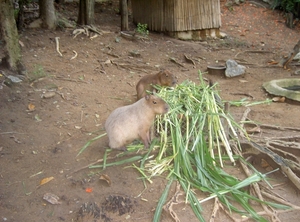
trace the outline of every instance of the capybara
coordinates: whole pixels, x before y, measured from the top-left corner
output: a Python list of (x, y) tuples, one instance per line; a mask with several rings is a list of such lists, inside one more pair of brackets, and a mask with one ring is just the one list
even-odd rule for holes
[(109, 115), (105, 123), (105, 129), (107, 133), (109, 140), (109, 147), (113, 149), (127, 150), (126, 145), (130, 144), (133, 140), (137, 139), (141, 139), (143, 143), (145, 148), (149, 147), (151, 140), (150, 130), (154, 122), (156, 115), (163, 114), (167, 113), (169, 110), (169, 106), (164, 100), (159, 97), (155, 95), (151, 95), (147, 94), (147, 95), (133, 104), (117, 108)]
[(154, 74), (146, 75), (140, 79), (136, 86), (137, 96), (137, 100), (138, 100), (144, 97), (147, 93), (147, 91), (152, 92), (156, 92), (155, 87), (154, 89), (153, 85), (168, 86), (170, 87), (176, 85), (177, 81), (177, 80), (174, 74), (167, 70), (163, 70), (156, 74)]

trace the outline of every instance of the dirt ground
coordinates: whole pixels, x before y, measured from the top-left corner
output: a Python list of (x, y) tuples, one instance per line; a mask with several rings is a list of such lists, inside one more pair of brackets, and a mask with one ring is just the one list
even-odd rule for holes
[[(153, 184), (147, 184), (146, 190), (140, 179), (141, 175), (130, 164), (97, 169), (89, 169), (77, 170), (104, 157), (108, 139), (104, 137), (91, 144), (81, 155), (75, 156), (88, 140), (103, 133), (103, 124), (110, 112), (117, 107), (129, 104), (135, 101), (135, 86), (139, 79), (144, 75), (158, 72), (163, 67), (177, 75), (179, 83), (187, 79), (198, 82), (198, 71), (205, 72), (208, 65), (225, 63), (228, 59), (234, 59), (246, 67), (246, 74), (231, 79), (220, 75), (203, 74), (217, 83), (224, 101), (235, 101), (247, 98), (249, 102), (262, 101), (272, 97), (262, 89), (262, 84), (273, 79), (290, 78), (298, 78), (293, 74), (299, 67), (299, 63), (293, 61), (287, 70), (267, 63), (273, 60), (278, 61), (281, 56), (287, 56), (299, 39), (300, 33), (299, 23), (294, 29), (286, 28), (283, 13), (265, 8), (265, 3), (248, 1), (238, 6), (227, 7), (221, 2), (222, 24), (221, 31), (227, 34), (227, 38), (203, 41), (182, 41), (171, 38), (163, 34), (150, 32), (148, 40), (131, 40), (120, 36), (120, 17), (117, 13), (118, 4), (114, 0), (111, 4), (105, 3), (97, 4), (95, 12), (97, 26), (106, 33), (92, 40), (82, 34), (73, 39), (72, 33), (73, 29), (59, 29), (55, 31), (27, 29), (20, 33), (23, 45), (22, 52), (24, 64), (27, 68), (29, 81), (1, 86), (0, 110), (0, 221), (94, 221), (94, 219), (77, 220), (78, 215), (86, 215), (89, 210), (102, 217), (99, 221), (152, 221), (157, 202), (168, 181), (163, 177), (153, 178)], [(252, 106), (248, 118), (259, 123), (283, 127), (298, 128), (300, 123), (298, 102), (287, 100), (283, 103), (277, 102)], [(299, 192), (280, 170), (270, 175), (273, 191), (289, 202), (300, 206)], [(263, 136), (272, 137), (287, 137), (299, 134), (294, 130), (274, 130), (263, 128), (260, 133), (255, 134), (254, 138), (260, 140)], [(174, 206), (174, 210), (181, 221), (197, 221), (188, 204), (181, 203)], [(299, 222), (300, 212), (295, 210), (278, 214), (281, 221)], [(60, 10), (69, 20), (76, 20), (77, 13), (76, 4), (70, 3)], [(52, 205), (42, 198), (47, 192), (59, 196), (60, 205)], [(232, 106), (230, 111), (238, 122), (247, 108), (243, 106), (237, 107)], [(205, 220), (209, 221), (212, 210), (213, 202), (203, 203), (203, 213)], [(223, 211), (219, 211), (214, 221), (230, 221)], [(167, 210), (163, 212), (161, 221), (174, 221)], [(244, 173), (236, 166), (229, 169), (239, 177)], [(61, 57), (55, 49), (55, 37), (59, 37)], [(104, 173), (111, 179), (111, 185), (98, 177)], [(195, 65), (187, 62), (184, 58), (184, 53), (194, 59)], [(55, 178), (44, 185), (39, 185), (43, 178)], [(256, 164), (263, 174), (267, 171), (260, 164)], [(175, 58), (182, 66), (171, 62), (169, 58)], [(109, 156), (115, 156), (119, 151), (112, 151)], [(174, 194), (176, 187), (172, 187), (170, 195)], [(75, 54), (73, 50), (78, 54), (76, 58), (71, 59)], [(130, 30), (136, 27), (130, 23)], [(5, 70), (6, 75), (12, 74)]]

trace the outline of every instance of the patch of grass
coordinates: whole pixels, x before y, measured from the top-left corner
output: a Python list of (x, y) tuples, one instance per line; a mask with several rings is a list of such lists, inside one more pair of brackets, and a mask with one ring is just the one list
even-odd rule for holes
[(44, 69), (42, 65), (37, 65), (39, 64), (35, 65), (34, 66), (33, 71), (28, 73), (28, 75), (27, 76), (29, 81), (32, 82), (38, 79), (48, 76)]
[(244, 48), (248, 46), (248, 43), (244, 41), (238, 39), (232, 38), (227, 38), (220, 40), (216, 45), (216, 46), (230, 48)]
[(147, 29), (147, 24), (143, 24), (139, 23), (137, 25), (136, 32), (142, 35), (147, 36), (149, 35), (149, 31)]

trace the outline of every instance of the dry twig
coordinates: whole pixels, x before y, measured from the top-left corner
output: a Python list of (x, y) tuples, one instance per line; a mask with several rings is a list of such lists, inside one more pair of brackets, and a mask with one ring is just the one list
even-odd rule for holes
[[(291, 170), (300, 171), (300, 165), (297, 157), (294, 155), (284, 151), (281, 149), (280, 151), (269, 144), (273, 141), (269, 139), (266, 143), (267, 147), (263, 147), (261, 146), (257, 143), (247, 139), (244, 138), (246, 138), (242, 131), (240, 131), (240, 135), (242, 138), (243, 142), (249, 145), (257, 151), (261, 153), (265, 154), (271, 158), (281, 169), (288, 177), (295, 186), (300, 190), (300, 178)], [(241, 122), (242, 122), (241, 126), (244, 127), (243, 123), (247, 118), (247, 116), (251, 110), (247, 108), (243, 115)], [(288, 142), (280, 141), (283, 146), (287, 147), (287, 148), (291, 149), (292, 145)], [(296, 146), (297, 150), (298, 148), (299, 150), (300, 146), (299, 144), (298, 147), (296, 142), (291, 143)], [(278, 145), (278, 139), (279, 141), (278, 137), (276, 140), (277, 142), (277, 147)], [(292, 159), (287, 159), (286, 157), (290, 157)], [(278, 129), (282, 129), (282, 127), (278, 127)], [(284, 156), (279, 155), (278, 153), (280, 153)], [(295, 139), (297, 138), (295, 137), (291, 137)], [(290, 136), (289, 139), (291, 139)], [(276, 152), (273, 151), (277, 151), (277, 153)]]
[(177, 64), (177, 65), (182, 67), (185, 68), (185, 66), (183, 65), (174, 58), (172, 56), (169, 60), (174, 63)]
[(60, 52), (59, 45), (59, 37), (55, 37), (56, 46), (56, 50), (59, 54), (62, 58), (62, 53)]
[(290, 52), (288, 56), (287, 57), (287, 58), (280, 59), (282, 60), (279, 62), (279, 66), (285, 68), (283, 69), (287, 69), (288, 64), (292, 61), (292, 60), (300, 51), (300, 39), (297, 44), (294, 47), (292, 52)]
[(74, 49), (73, 51), (75, 55), (69, 60), (72, 60), (76, 58), (78, 54), (77, 53)]
[(194, 67), (196, 65), (193, 59), (189, 57), (185, 54), (184, 55), (184, 56), (187, 62), (191, 63), (191, 65), (192, 63)]

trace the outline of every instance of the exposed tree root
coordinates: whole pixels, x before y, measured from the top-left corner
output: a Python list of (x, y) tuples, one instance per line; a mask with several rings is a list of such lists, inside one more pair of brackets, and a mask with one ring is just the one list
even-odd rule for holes
[(174, 63), (181, 67), (185, 68), (186, 67), (175, 59), (176, 58), (171, 57), (169, 60)]
[[(299, 140), (299, 136), (290, 137), (272, 138), (266, 138), (265, 140), (266, 148), (253, 141), (246, 139), (245, 135), (240, 131), (240, 135), (243, 139), (242, 143), (245, 143), (249, 145), (257, 151), (261, 153), (265, 154), (271, 158), (274, 162), (274, 163), (280, 167), (282, 171), (286, 174), (293, 184), (300, 190), (300, 178), (293, 171), (300, 173), (300, 162), (295, 154), (291, 153), (293, 150), (295, 153), (299, 153), (300, 147), (300, 142), (297, 142), (297, 138)], [(268, 125), (263, 125), (269, 128), (273, 128), (283, 130), (287, 129), (296, 130), (300, 130), (297, 128), (291, 128), (274, 126)], [(241, 122), (242, 122), (241, 126), (244, 127), (243, 123), (247, 118), (247, 116), (251, 110), (247, 108), (244, 113)], [(256, 152), (252, 154), (256, 155)]]
[[(74, 35), (73, 38), (76, 38), (79, 34), (83, 34), (87, 36), (91, 39), (98, 37), (99, 35), (103, 35), (104, 31), (100, 30), (98, 30), (95, 26), (91, 25), (87, 25), (83, 26), (81, 27), (83, 28), (75, 29), (72, 34)], [(97, 35), (91, 36), (91, 32), (97, 33), (95, 34)]]
[[(214, 220), (219, 218), (215, 217), (220, 209), (224, 211), (224, 212), (232, 221), (237, 222), (241, 221), (241, 219), (234, 218), (232, 214), (232, 213), (225, 209), (225, 208), (222, 203), (221, 204), (219, 200), (217, 197), (215, 198), (214, 207), (209, 222), (219, 222), (219, 220)], [(247, 220), (249, 219), (248, 217)]]
[[(248, 153), (255, 155), (262, 153), (270, 157), (274, 162), (274, 163), (280, 167), (283, 173), (285, 173), (292, 183), (300, 190), (300, 178), (296, 175), (294, 171), (300, 172), (300, 162), (298, 158), (295, 153), (299, 153), (300, 147), (299, 136), (291, 137), (270, 138), (266, 138), (262, 141), (267, 145), (265, 147), (260, 145), (246, 137), (244, 131), (240, 130), (239, 134), (241, 138), (241, 145), (246, 144), (253, 149), (247, 149)], [(264, 211), (257, 213), (260, 215), (265, 215), (269, 217), (272, 222), (277, 222), (281, 221), (278, 216), (279, 214), (294, 210), (300, 210), (300, 207), (292, 204), (275, 194), (270, 191), (266, 193), (265, 188), (261, 189), (259, 183), (254, 183), (250, 185), (256, 195), (261, 201), (265, 201), (264, 197), (275, 201), (285, 205), (292, 207), (290, 209), (280, 210), (276, 210), (271, 207), (264, 204), (260, 204)], [(217, 199), (215, 203), (210, 221), (214, 222), (213, 218), (216, 217), (217, 212), (222, 206)], [(241, 127), (244, 128), (244, 122), (248, 119), (247, 117), (251, 110), (249, 106), (245, 111), (241, 119)], [(249, 177), (253, 174), (244, 162), (240, 160), (240, 163), (246, 175)], [(287, 129), (295, 130), (295, 128), (280, 127), (269, 125), (262, 125), (268, 128), (276, 129), (281, 130), (289, 130)], [(243, 155), (237, 146), (237, 144), (232, 144), (233, 149), (234, 153), (239, 156), (243, 156)], [(246, 221), (250, 219), (246, 218), (238, 219), (234, 218), (228, 214), (234, 222), (241, 221)]]
[(174, 220), (174, 221), (179, 222), (180, 222), (180, 220), (177, 215), (173, 208), (173, 205), (178, 205), (176, 204), (184, 203), (184, 201), (179, 201), (178, 198), (180, 195), (184, 195), (183, 194), (180, 190), (180, 183), (177, 182), (176, 191), (172, 198), (169, 201), (169, 202), (164, 205), (163, 208), (165, 211), (169, 212), (169, 213)]
[[(262, 207), (266, 214), (273, 220), (270, 221), (274, 222), (277, 221), (279, 222), (280, 220), (278, 217), (277, 212), (273, 208), (269, 207), (264, 204), (261, 204)], [(256, 194), (256, 195), (261, 201), (265, 201), (261, 193), (260, 188), (258, 184), (259, 183), (255, 183), (251, 184), (251, 186), (254, 190)], [(240, 161), (240, 163), (246, 175), (249, 177), (253, 174), (252, 173), (244, 162)], [(234, 152), (238, 155), (241, 156), (242, 156), (242, 154), (241, 152), (235, 144), (233, 147)]]
[(186, 61), (192, 64), (193, 64), (194, 68), (196, 65), (196, 64), (194, 60), (185, 54), (184, 53), (184, 57)]

